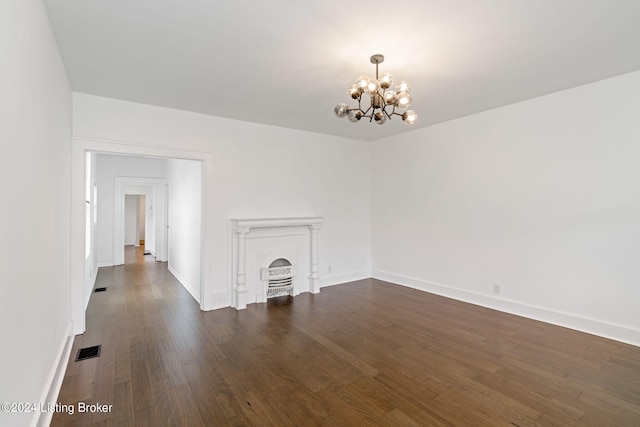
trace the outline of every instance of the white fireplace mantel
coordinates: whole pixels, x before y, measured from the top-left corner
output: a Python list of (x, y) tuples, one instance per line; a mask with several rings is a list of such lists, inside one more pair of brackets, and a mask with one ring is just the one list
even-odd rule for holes
[(297, 218), (278, 218), (256, 219), (232, 219), (233, 227), (246, 228), (255, 228), (278, 227), (307, 226), (315, 225), (320, 226), (322, 222), (322, 217), (299, 217)]
[(254, 229), (290, 227), (307, 227), (310, 232), (309, 242), (310, 246), (309, 292), (314, 293), (319, 293), (320, 278), (318, 272), (317, 239), (317, 233), (322, 223), (322, 217), (295, 217), (293, 218), (274, 218), (252, 219), (231, 219), (236, 242), (237, 251), (234, 255), (237, 261), (236, 279), (233, 291), (233, 307), (239, 310), (246, 308), (246, 295), (247, 291), (246, 282), (246, 239), (248, 234)]

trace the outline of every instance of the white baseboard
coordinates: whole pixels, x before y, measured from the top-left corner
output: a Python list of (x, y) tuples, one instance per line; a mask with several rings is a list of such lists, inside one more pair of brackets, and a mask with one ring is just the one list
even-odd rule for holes
[[(368, 271), (362, 271), (351, 273), (338, 275), (324, 276), (320, 278), (320, 287), (332, 286), (354, 281), (366, 279), (371, 277), (371, 272), (367, 270)], [(230, 290), (224, 290), (222, 291), (217, 291), (212, 293), (210, 298), (207, 299), (207, 306), (202, 309), (206, 311), (219, 309), (229, 307), (231, 306), (232, 299)]]
[(375, 269), (372, 273), (373, 278), (416, 289), (500, 311), (529, 318), (622, 342), (636, 346), (640, 346), (640, 330), (595, 319), (527, 304), (512, 300), (473, 292), (419, 279), (404, 276)]
[(169, 265), (168, 264), (168, 269), (174, 276), (182, 285), (192, 296), (200, 305), (200, 298), (197, 293), (193, 290), (189, 283), (183, 278)]
[(98, 270), (99, 267), (95, 269), (95, 274), (91, 277), (88, 285), (85, 285), (85, 297), (84, 306), (85, 312), (86, 312), (90, 299), (93, 293), (93, 289), (94, 289), (97, 278)]
[[(59, 349), (57, 356), (54, 361), (51, 371), (41, 398), (39, 402), (45, 405), (49, 404), (54, 405), (57, 403), (59, 394), (66, 370), (74, 339), (72, 332), (72, 323), (69, 322)], [(44, 412), (36, 411), (30, 425), (33, 427), (45, 427), (50, 425), (53, 414), (53, 412)]]
[(346, 283), (354, 281), (366, 279), (371, 277), (371, 271), (362, 271), (344, 274), (322, 276), (320, 279), (320, 288), (324, 287), (337, 285)]

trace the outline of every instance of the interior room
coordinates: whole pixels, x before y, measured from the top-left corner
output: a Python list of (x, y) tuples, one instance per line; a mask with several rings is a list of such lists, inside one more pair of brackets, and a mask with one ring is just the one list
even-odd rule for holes
[[(640, 421), (640, 274), (640, 167), (640, 2), (626, 0), (496, 1), (304, 2), (277, 2), (6, 0), (0, 6), (0, 122), (2, 197), (0, 316), (4, 328), (0, 357), (0, 425), (638, 425)], [(76, 361), (81, 349), (98, 347), (96, 356)]]

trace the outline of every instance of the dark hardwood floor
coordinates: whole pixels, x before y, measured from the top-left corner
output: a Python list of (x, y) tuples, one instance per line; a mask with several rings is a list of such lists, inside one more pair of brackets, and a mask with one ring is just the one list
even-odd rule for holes
[[(306, 294), (248, 306), (247, 310), (222, 309), (205, 313), (167, 270), (166, 266), (128, 247), (126, 266), (100, 268), (96, 287), (108, 287), (107, 292), (92, 294), (87, 313), (87, 333), (77, 337), (59, 398), (60, 404), (95, 403), (114, 405), (110, 413), (55, 413), (52, 426), (135, 426), (315, 426), (640, 426), (640, 348), (375, 280), (365, 280), (322, 289), (319, 295)], [(99, 358), (73, 362), (78, 348), (101, 344), (103, 349)]]

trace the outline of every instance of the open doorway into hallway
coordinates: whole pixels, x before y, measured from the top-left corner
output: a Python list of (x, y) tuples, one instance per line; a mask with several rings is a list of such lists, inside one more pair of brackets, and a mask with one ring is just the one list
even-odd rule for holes
[[(82, 229), (73, 220), (72, 231), (72, 254), (79, 254), (78, 237), (82, 236), (82, 263), (77, 262), (79, 257), (72, 257), (72, 307), (74, 318), (74, 333), (84, 332), (84, 314), (100, 267), (114, 267), (125, 263), (125, 244), (137, 245), (150, 254), (144, 258), (168, 263), (165, 268), (180, 281), (202, 308), (202, 259), (203, 159), (184, 159), (175, 157), (128, 155), (95, 150), (83, 149), (75, 152), (72, 168), (74, 172), (74, 190), (80, 187), (77, 181), (81, 180), (83, 191), (87, 180), (95, 184), (97, 197), (94, 204), (97, 214), (90, 217), (97, 222), (91, 227), (86, 227), (85, 221), (81, 221)], [(170, 184), (175, 187), (173, 202), (168, 196)], [(93, 159), (80, 165), (78, 159), (87, 155)]]
[[(149, 255), (150, 251), (145, 246), (145, 242), (149, 241), (145, 237), (147, 217), (146, 208), (146, 195), (125, 194), (125, 214), (124, 212), (125, 225), (124, 234), (125, 246), (133, 246), (142, 249), (143, 255)], [(125, 264), (128, 259), (125, 256)]]
[[(168, 194), (169, 180), (164, 176), (166, 167), (176, 160), (170, 159), (128, 159), (136, 168), (144, 165), (157, 167), (156, 175), (164, 175), (160, 177), (128, 176), (112, 176), (112, 173), (100, 173), (101, 181), (108, 186), (113, 182), (113, 223), (112, 227), (113, 251), (112, 260), (106, 265), (120, 265), (125, 263), (125, 256), (124, 249), (126, 245), (136, 245), (136, 241), (143, 241), (144, 253), (162, 262), (168, 261), (169, 252), (168, 243), (168, 215), (169, 205)], [(104, 163), (110, 166), (109, 162), (116, 162), (116, 167), (122, 161), (121, 156), (110, 156), (98, 155), (99, 163)], [(200, 209), (201, 201), (200, 194), (196, 194), (190, 202), (189, 209)], [(108, 245), (100, 248), (102, 258), (109, 260)], [(134, 233), (141, 233), (140, 223), (144, 223), (144, 231), (137, 238)], [(127, 174), (131, 175), (136, 171), (128, 169)], [(144, 206), (140, 206), (140, 200), (145, 200)], [(199, 167), (196, 161), (191, 167)], [(124, 171), (116, 168), (117, 174)], [(103, 226), (103, 235), (108, 232)], [(178, 181), (176, 185), (182, 187), (182, 183)], [(114, 171), (113, 166), (109, 170)]]

